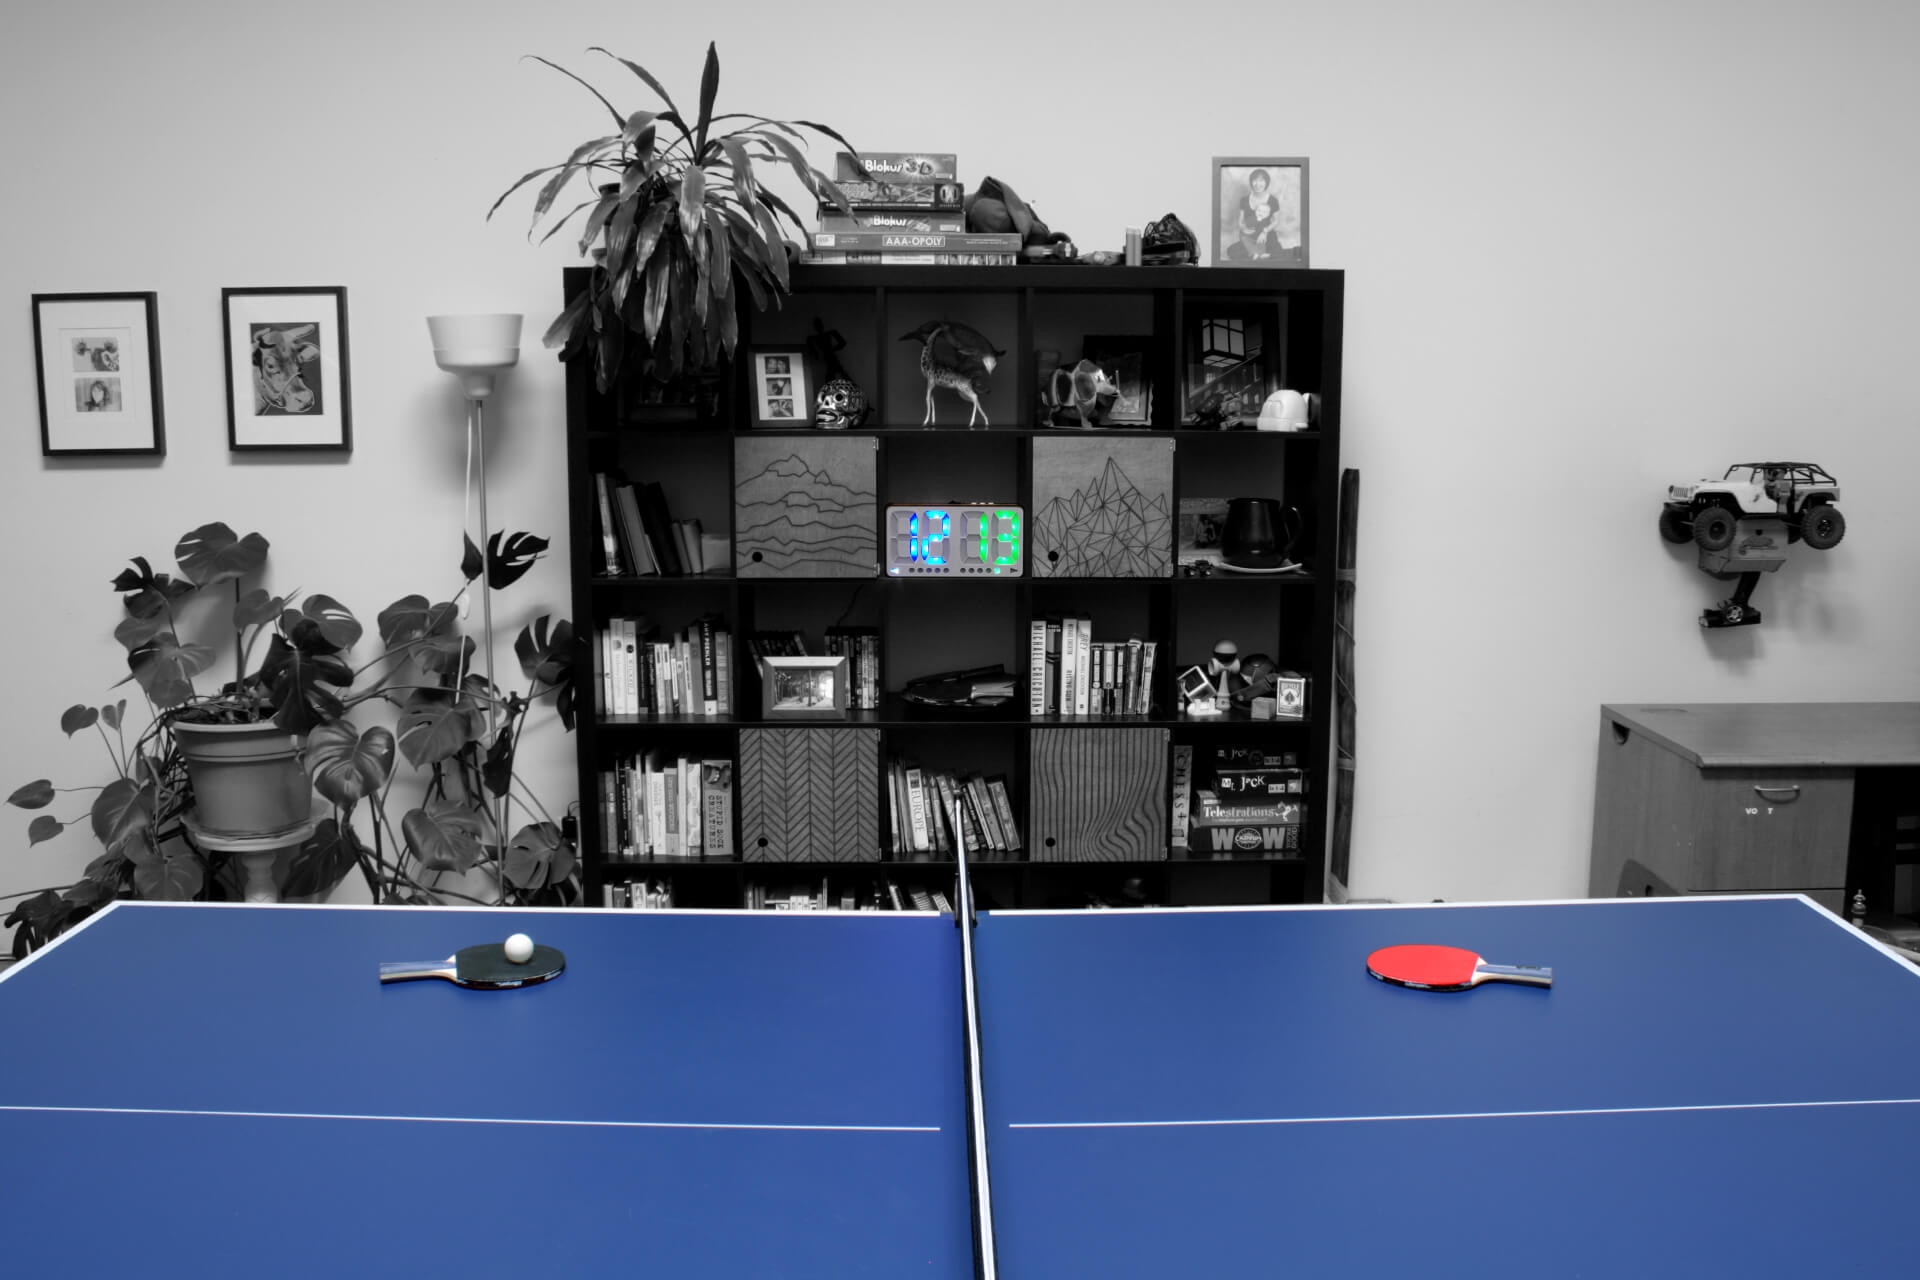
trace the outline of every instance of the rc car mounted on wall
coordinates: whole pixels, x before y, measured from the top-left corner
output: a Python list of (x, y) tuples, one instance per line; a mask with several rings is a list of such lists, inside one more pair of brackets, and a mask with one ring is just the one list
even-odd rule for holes
[(1837, 505), (1841, 492), (1833, 476), (1817, 465), (1803, 462), (1757, 462), (1731, 465), (1723, 477), (1670, 486), (1658, 520), (1661, 536), (1671, 543), (1694, 542), (1699, 549), (1699, 568), (1720, 578), (1738, 575), (1735, 594), (1701, 613), (1700, 622), (1703, 627), (1754, 625), (1761, 621), (1761, 612), (1749, 603), (1760, 573), (1776, 570), (1785, 561), (1787, 545), (1798, 540), (1817, 550), (1831, 549), (1843, 539), (1847, 521)]

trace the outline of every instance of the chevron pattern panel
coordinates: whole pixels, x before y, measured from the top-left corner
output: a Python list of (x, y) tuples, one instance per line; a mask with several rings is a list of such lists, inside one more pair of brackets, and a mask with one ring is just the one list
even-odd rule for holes
[(740, 807), (743, 859), (749, 861), (876, 861), (880, 859), (879, 784), (880, 731), (873, 728), (746, 728), (740, 731), (737, 794)]
[(1166, 859), (1168, 846), (1167, 771), (1170, 735), (1167, 729), (1136, 728), (1084, 729), (1037, 728), (1032, 731), (1029, 784), (1029, 843), (1034, 861), (1118, 861)]

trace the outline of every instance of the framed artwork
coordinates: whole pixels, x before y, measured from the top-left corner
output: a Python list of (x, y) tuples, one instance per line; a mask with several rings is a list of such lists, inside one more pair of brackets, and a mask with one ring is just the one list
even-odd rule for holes
[(1173, 470), (1174, 442), (1166, 438), (1079, 435), (1038, 437), (1031, 442), (1033, 510), (1029, 515), (1028, 572), (1035, 577), (1172, 577)]
[(350, 380), (346, 290), (343, 286), (295, 288), (223, 288), (230, 450), (351, 450)]
[(759, 658), (762, 681), (762, 715), (764, 719), (798, 718), (819, 719), (846, 719), (848, 705), (848, 655), (834, 656), (763, 656)]
[(1188, 310), (1183, 338), (1182, 424), (1207, 429), (1230, 429), (1255, 426), (1267, 397), (1284, 385), (1284, 335), (1279, 306), (1267, 305), (1198, 304)]
[(1148, 346), (1151, 339), (1145, 336), (1087, 336), (1083, 343), (1083, 356), (1100, 365), (1118, 389), (1118, 395), (1106, 415), (1105, 425), (1145, 427), (1150, 424), (1152, 408), (1151, 384), (1148, 372)]
[(879, 574), (878, 533), (878, 440), (872, 436), (851, 436), (843, 432), (815, 432), (806, 436), (741, 434), (734, 441), (734, 491), (733, 536), (735, 574), (742, 578), (787, 577), (873, 577)]
[(1300, 158), (1232, 156), (1213, 158), (1213, 222), (1211, 266), (1308, 267), (1308, 159)]
[(124, 293), (34, 294), (32, 302), (43, 455), (165, 455), (156, 293)]
[(776, 428), (811, 426), (814, 392), (806, 365), (806, 353), (800, 348), (754, 347), (749, 350), (750, 399), (753, 426)]

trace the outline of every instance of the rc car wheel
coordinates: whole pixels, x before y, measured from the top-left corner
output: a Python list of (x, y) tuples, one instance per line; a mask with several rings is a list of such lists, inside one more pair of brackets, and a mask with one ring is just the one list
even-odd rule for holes
[(1838, 544), (1844, 536), (1846, 524), (1844, 515), (1835, 507), (1826, 502), (1806, 509), (1801, 518), (1801, 534), (1808, 547), (1819, 550), (1829, 549)]
[(1691, 524), (1684, 512), (1668, 506), (1662, 506), (1659, 518), (1659, 530), (1663, 539), (1671, 543), (1683, 544), (1693, 539)]
[(1723, 550), (1731, 544), (1737, 527), (1735, 514), (1716, 504), (1707, 506), (1695, 515), (1692, 524), (1692, 537), (1696, 544), (1703, 549), (1711, 551)]

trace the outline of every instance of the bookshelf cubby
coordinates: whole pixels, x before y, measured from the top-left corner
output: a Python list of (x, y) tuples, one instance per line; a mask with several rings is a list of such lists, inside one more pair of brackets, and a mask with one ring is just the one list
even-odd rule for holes
[[(582, 645), (577, 743), (582, 853), (590, 904), (633, 884), (679, 908), (788, 904), (805, 892), (833, 907), (952, 889), (952, 852), (908, 853), (888, 796), (889, 763), (905, 757), (925, 770), (1002, 779), (1024, 846), (1004, 861), (977, 854), (980, 905), (1000, 908), (1313, 902), (1322, 894), (1331, 794), (1335, 539), (1340, 468), (1342, 272), (1321, 270), (1077, 266), (957, 267), (796, 265), (791, 296), (766, 314), (742, 308), (740, 347), (805, 349), (817, 319), (846, 339), (838, 357), (876, 409), (860, 429), (814, 430), (809, 404), (790, 428), (754, 424), (744, 358), (725, 377), (718, 400), (699, 410), (638, 404), (596, 390), (589, 360), (567, 367), (567, 434), (573, 618)], [(768, 728), (865, 729), (877, 734), (880, 769), (849, 772), (850, 806), (880, 815), (873, 845), (812, 862), (743, 858), (742, 831), (766, 827), (733, 796), (728, 859), (624, 857), (603, 820), (602, 776), (638, 757), (728, 761), (738, 782), (744, 734)], [(789, 445), (805, 461), (830, 440), (870, 443), (873, 457), (838, 445), (832, 487), (872, 501), (872, 541), (851, 553), (874, 572), (763, 572), (735, 563), (738, 461)], [(1055, 493), (1083, 448), (1091, 487), (1102, 456), (1163, 459), (1171, 451), (1171, 491), (1142, 486), (1135, 506), (1164, 517), (1154, 575), (1062, 576), (1037, 535), (1036, 490)], [(1203, 761), (1228, 748), (1288, 754), (1301, 772), (1298, 848), (1211, 853), (1170, 840), (1175, 753), (1186, 747)], [(667, 635), (710, 621), (729, 635), (729, 712), (615, 713), (598, 704), (595, 632), (618, 617), (641, 617)], [(1018, 577), (917, 579), (885, 576), (878, 553), (887, 504), (1016, 503), (1025, 511), (1027, 571)], [(1091, 617), (1094, 640), (1155, 642), (1150, 712), (1101, 716), (1031, 710), (1027, 680), (1032, 623), (1065, 616)], [(822, 722), (764, 718), (750, 635), (795, 630), (821, 655), (829, 627), (869, 628), (880, 633), (880, 706)], [(1173, 554), (1181, 499), (1269, 497), (1300, 513), (1296, 574), (1183, 576)], [(1268, 384), (1318, 396), (1317, 416), (1305, 430), (1280, 432), (1193, 422), (1194, 390), (1219, 318), (1258, 324)], [(698, 575), (608, 574), (595, 476), (659, 484), (675, 520), (698, 520), (712, 550)], [(1048, 425), (1039, 392), (1042, 351), (1076, 362), (1089, 338), (1135, 350), (1151, 399), (1138, 423), (1089, 429)], [(1307, 677), (1304, 716), (1257, 721), (1242, 707), (1213, 717), (1184, 714), (1175, 680), (1186, 667), (1206, 665), (1220, 639)], [(967, 406), (948, 390), (935, 393), (936, 424), (923, 427), (925, 387), (910, 330), (939, 317), (969, 323), (1004, 350), (981, 402), (992, 425), (967, 429)], [(910, 683), (941, 672), (998, 666), (1014, 676), (1014, 701), (992, 710), (929, 707), (905, 699)], [(1110, 820), (1131, 795), (1160, 832), (1115, 843), (1060, 836), (1036, 850), (1031, 824)], [(586, 267), (565, 272), (568, 295), (585, 286)], [(1055, 538), (1106, 527), (1096, 514)]]

